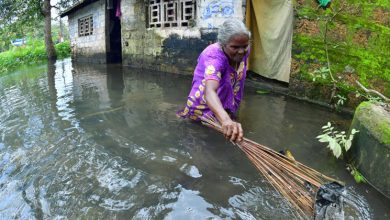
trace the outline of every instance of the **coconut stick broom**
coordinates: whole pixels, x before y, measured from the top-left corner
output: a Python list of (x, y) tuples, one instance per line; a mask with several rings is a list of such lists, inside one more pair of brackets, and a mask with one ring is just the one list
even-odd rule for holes
[[(316, 199), (318, 200), (317, 192), (325, 185), (328, 183), (338, 183), (338, 181), (325, 175), (290, 158), (263, 145), (257, 143), (248, 139), (244, 138), (242, 142), (236, 144), (246, 155), (253, 164), (275, 189), (288, 201), (290, 206), (294, 208), (293, 210), (295, 215), (300, 218), (311, 219), (315, 217)], [(221, 126), (215, 117), (203, 117), (202, 120), (203, 124), (216, 130), (222, 132)]]

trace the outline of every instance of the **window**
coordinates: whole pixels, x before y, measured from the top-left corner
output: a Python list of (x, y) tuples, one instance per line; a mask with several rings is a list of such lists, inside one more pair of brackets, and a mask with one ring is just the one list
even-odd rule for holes
[(189, 23), (195, 19), (196, 1), (194, 0), (149, 0), (148, 11), (148, 26), (151, 27), (161, 28), (164, 27), (187, 27), (192, 25)]
[(93, 17), (94, 16), (91, 15), (78, 19), (78, 29), (79, 37), (84, 36), (88, 36), (93, 34)]

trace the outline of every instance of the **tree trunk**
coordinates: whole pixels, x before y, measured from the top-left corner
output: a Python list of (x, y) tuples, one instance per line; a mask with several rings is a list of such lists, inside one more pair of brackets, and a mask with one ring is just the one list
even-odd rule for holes
[(43, 8), (43, 12), (45, 20), (45, 28), (44, 32), (45, 38), (45, 44), (47, 55), (48, 60), (51, 61), (56, 60), (57, 57), (56, 54), (52, 38), (51, 25), (51, 9), (50, 0), (44, 0)]

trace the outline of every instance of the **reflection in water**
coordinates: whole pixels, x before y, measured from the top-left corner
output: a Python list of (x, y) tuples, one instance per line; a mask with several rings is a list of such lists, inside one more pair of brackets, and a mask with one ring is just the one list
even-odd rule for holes
[[(0, 106), (0, 215), (5, 218), (30, 219), (78, 218), (97, 219), (183, 219), (291, 219), (292, 215), (287, 204), (258, 173), (243, 154), (214, 131), (197, 124), (177, 119), (174, 113), (180, 108), (190, 87), (191, 78), (124, 68), (117, 66), (73, 64), (68, 59), (22, 74), (13, 74), (0, 78)], [(248, 87), (240, 115), (248, 137), (266, 145), (278, 148), (289, 148), (297, 159), (331, 176), (346, 180), (348, 185), (356, 186), (350, 190), (358, 199), (350, 199), (352, 205), (347, 206), (346, 214), (349, 219), (384, 218), (389, 214), (387, 201), (377, 194), (364, 194), (368, 187), (355, 185), (351, 177), (344, 171), (342, 163), (330, 160), (327, 149), (320, 146), (314, 138), (327, 120), (338, 120), (342, 118), (323, 109), (277, 96), (268, 95), (264, 96), (256, 95), (253, 89)]]

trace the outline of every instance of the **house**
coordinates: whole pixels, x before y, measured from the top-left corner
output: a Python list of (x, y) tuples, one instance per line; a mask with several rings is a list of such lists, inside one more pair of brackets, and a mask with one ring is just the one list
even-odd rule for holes
[[(120, 62), (124, 65), (160, 71), (184, 74), (192, 74), (200, 52), (208, 45), (216, 41), (218, 27), (226, 18), (235, 18), (247, 21), (248, 26), (257, 26), (265, 15), (269, 25), (265, 25), (264, 31), (270, 31), (271, 35), (262, 35), (260, 41), (260, 34), (253, 34), (254, 38), (258, 43), (253, 45), (257, 48), (252, 48), (252, 53), (257, 54), (254, 59), (249, 61), (254, 67), (258, 66), (261, 73), (270, 72), (269, 77), (288, 82), (288, 78), (290, 70), (292, 26), (292, 5), (291, 0), (274, 0), (278, 3), (269, 4), (264, 0), (257, 1), (253, 0), (82, 0), (62, 13), (61, 17), (68, 16), (70, 37), (73, 59), (78, 62), (84, 62), (107, 63)], [(276, 12), (280, 13), (280, 8), (288, 13), (282, 16), (275, 13), (256, 14), (256, 6), (269, 10), (276, 5), (283, 7), (277, 7)], [(264, 48), (277, 49), (277, 56), (270, 51), (263, 52)], [(280, 40), (289, 40), (280, 48)], [(279, 66), (283, 67), (284, 77), (279, 77), (281, 70)], [(279, 32), (273, 31), (278, 24), (283, 25), (275, 30)], [(275, 33), (283, 36), (275, 39)], [(271, 69), (272, 71), (264, 70), (264, 67)], [(271, 46), (265, 45), (268, 41)]]

